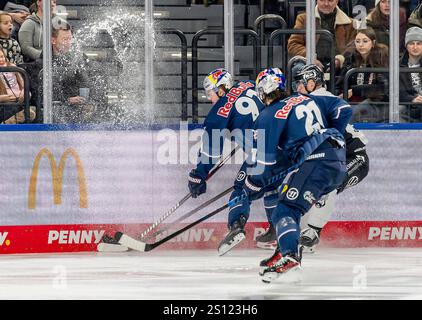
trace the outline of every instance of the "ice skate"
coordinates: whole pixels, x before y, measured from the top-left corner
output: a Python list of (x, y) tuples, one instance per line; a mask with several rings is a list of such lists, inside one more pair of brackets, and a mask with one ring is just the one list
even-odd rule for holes
[(297, 255), (293, 254), (289, 254), (283, 257), (278, 248), (271, 257), (260, 262), (260, 272), (261, 280), (265, 283), (270, 283), (275, 280), (278, 279), (286, 283), (293, 283), (301, 281), (301, 270), (300, 259)]
[(260, 248), (268, 250), (274, 250), (277, 248), (276, 235), (276, 231), (274, 227), (273, 227), (271, 223), (268, 229), (265, 233), (264, 233), (256, 237), (256, 244), (258, 248)]
[(319, 232), (313, 228), (309, 227), (301, 231), (300, 240), (299, 238), (299, 243), (303, 251), (303, 253), (315, 253), (316, 246), (319, 244)]
[(234, 247), (237, 245), (246, 238), (246, 233), (244, 229), (244, 225), (246, 224), (246, 218), (242, 215), (239, 220), (235, 221), (230, 227), (229, 233), (226, 236), (221, 242), (218, 248), (218, 252), (220, 256), (223, 255), (229, 251)]

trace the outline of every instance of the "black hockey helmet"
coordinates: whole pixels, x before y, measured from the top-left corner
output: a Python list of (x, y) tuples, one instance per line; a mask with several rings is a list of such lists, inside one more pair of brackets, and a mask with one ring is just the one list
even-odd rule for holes
[(315, 84), (318, 85), (325, 85), (324, 78), (324, 74), (323, 72), (317, 65), (313, 64), (309, 64), (304, 66), (295, 74), (297, 75), (293, 75), (294, 82), (302, 82), (306, 87), (309, 80), (314, 80)]

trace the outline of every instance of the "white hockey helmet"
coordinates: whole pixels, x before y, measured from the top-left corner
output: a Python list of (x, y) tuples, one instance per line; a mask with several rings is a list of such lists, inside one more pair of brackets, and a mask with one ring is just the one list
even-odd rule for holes
[(259, 97), (262, 101), (265, 99), (265, 96), (277, 90), (278, 89), (283, 92), (286, 91), (286, 79), (282, 71), (278, 68), (270, 68), (266, 69), (259, 74), (256, 80), (256, 86)]
[(226, 89), (230, 89), (234, 84), (232, 76), (227, 70), (223, 68), (219, 68), (209, 73), (205, 78), (203, 84), (203, 86), (208, 97), (208, 92), (211, 91), (218, 93), (218, 90), (221, 85), (224, 85)]

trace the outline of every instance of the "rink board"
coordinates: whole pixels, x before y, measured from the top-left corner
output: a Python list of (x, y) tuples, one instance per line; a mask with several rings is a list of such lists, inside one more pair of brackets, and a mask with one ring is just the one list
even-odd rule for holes
[[(134, 224), (126, 225), (108, 224), (106, 225), (61, 225), (39, 226), (18, 226), (0, 227), (0, 253), (6, 254), (21, 253), (42, 253), (65, 252), (95, 251), (103, 235), (113, 235), (117, 230), (124, 231), (130, 235), (135, 236), (147, 228), (149, 224)], [(359, 247), (420, 247), (422, 243), (422, 222), (407, 221), (397, 222), (336, 222), (329, 222), (322, 234), (321, 246), (346, 248)], [(155, 250), (205, 249), (216, 249), (226, 233), (226, 223), (204, 223), (172, 239)], [(265, 231), (268, 223), (260, 222), (252, 222), (247, 225), (246, 229), (247, 239), (235, 249), (248, 249), (256, 247), (254, 239)], [(169, 234), (163, 233), (157, 240)]]
[[(188, 130), (157, 129), (117, 130), (47, 126), (25, 126), (25, 132), (18, 126), (5, 126), (0, 135), (1, 150), (0, 159), (2, 178), (0, 193), (0, 253), (93, 251), (102, 234), (121, 230), (137, 235), (166, 212), (187, 193), (187, 174), (193, 166), (199, 146), (200, 129)], [(395, 127), (363, 130), (369, 140), (370, 173), (367, 180), (338, 196), (332, 220), (324, 232), (323, 244), (329, 246), (422, 246), (422, 191), (420, 163), (422, 156), (422, 131), (417, 127)], [(226, 231), (227, 212), (223, 212), (161, 248), (215, 248)], [(208, 184), (207, 194), (188, 202), (179, 210), (182, 215), (230, 186), (233, 182), (242, 159), (240, 154), (235, 162), (224, 166)], [(254, 246), (253, 238), (264, 230), (266, 217), (260, 200), (252, 206), (247, 242), (243, 246), (247, 248)], [(224, 204), (228, 197), (207, 208), (203, 213), (207, 213)], [(189, 222), (196, 219), (201, 215), (194, 215)]]

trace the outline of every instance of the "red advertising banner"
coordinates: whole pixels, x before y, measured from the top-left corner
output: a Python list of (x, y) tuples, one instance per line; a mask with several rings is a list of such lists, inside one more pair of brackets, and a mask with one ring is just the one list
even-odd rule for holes
[[(148, 224), (108, 224), (102, 225), (55, 225), (33, 226), (8, 226), (0, 227), (0, 254), (43, 253), (73, 252), (94, 251), (104, 234), (112, 235), (117, 231), (123, 231), (130, 235), (135, 236), (139, 234), (149, 226)], [(321, 238), (321, 246), (332, 247), (422, 247), (422, 221), (401, 221), (397, 222), (389, 221), (378, 222), (364, 221), (355, 221), (353, 222), (329, 222), (323, 232)], [(227, 231), (225, 223), (204, 223), (172, 239), (158, 248), (156, 250), (177, 249), (216, 249)], [(247, 239), (238, 248), (255, 248), (254, 238), (265, 231), (266, 223), (256, 222), (247, 223)], [(161, 238), (166, 236), (170, 230), (166, 233), (160, 234)]]

